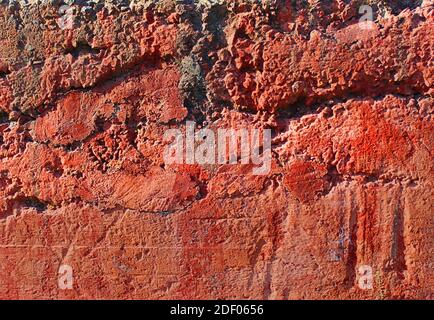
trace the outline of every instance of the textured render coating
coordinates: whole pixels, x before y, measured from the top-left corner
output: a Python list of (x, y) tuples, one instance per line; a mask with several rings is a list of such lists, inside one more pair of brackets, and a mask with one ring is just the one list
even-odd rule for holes
[[(317, 1), (162, 1), (68, 1), (67, 21), (60, 1), (0, 1), (0, 218), (0, 299), (30, 298), (213, 299), (434, 299), (433, 121), (434, 47), (434, 13), (432, 1), (365, 1), (343, 0)], [(212, 128), (267, 128), (272, 130), (272, 167), (266, 176), (254, 176), (250, 165), (167, 165), (163, 160), (165, 130), (185, 127), (188, 120)], [(61, 265), (71, 265), (73, 272), (73, 289), (63, 289), (57, 284)], [(360, 265), (373, 268), (373, 289), (359, 287)], [(366, 28), (360, 22), (359, 6), (372, 5), (375, 23)]]

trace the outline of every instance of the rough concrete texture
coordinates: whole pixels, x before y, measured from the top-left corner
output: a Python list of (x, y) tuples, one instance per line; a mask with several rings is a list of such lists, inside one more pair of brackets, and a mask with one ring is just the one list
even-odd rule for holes
[[(434, 299), (433, 123), (434, 45), (434, 13), (432, 1), (283, 0), (273, 1), (71, 1), (67, 12), (60, 10), (62, 1), (0, 1), (0, 219), (0, 299), (32, 298), (211, 299)], [(256, 127), (272, 129), (272, 168), (267, 176), (253, 176), (250, 165), (166, 165), (163, 160), (164, 132), (170, 128), (184, 128), (187, 120), (212, 128)], [(372, 5), (375, 23), (370, 29), (361, 28), (359, 9), (362, 4)], [(69, 264), (73, 271), (73, 289), (59, 287), (59, 267)], [(359, 268), (365, 265), (372, 267), (373, 289), (361, 288)]]

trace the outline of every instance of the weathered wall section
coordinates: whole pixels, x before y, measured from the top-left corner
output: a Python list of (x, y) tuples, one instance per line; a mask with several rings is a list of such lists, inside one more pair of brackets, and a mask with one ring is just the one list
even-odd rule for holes
[[(66, 8), (59, 1), (31, 4), (2, 1), (0, 8), (0, 298), (138, 298), (151, 299), (194, 298), (315, 299), (334, 298), (386, 299), (395, 298), (434, 298), (433, 122), (434, 44), (434, 13), (432, 1), (367, 1), (343, 0), (319, 1), (221, 1), (164, 1), (69, 2)], [(185, 127), (187, 120), (209, 128), (263, 128), (272, 129), (272, 170), (265, 176), (253, 176), (251, 165), (167, 165), (163, 160), (165, 130)], [(73, 269), (73, 289), (59, 288), (59, 267), (66, 265)], [(375, 22), (365, 29), (359, 22), (359, 7), (364, 4), (372, 5)], [(373, 289), (361, 289), (359, 267), (372, 267)]]

